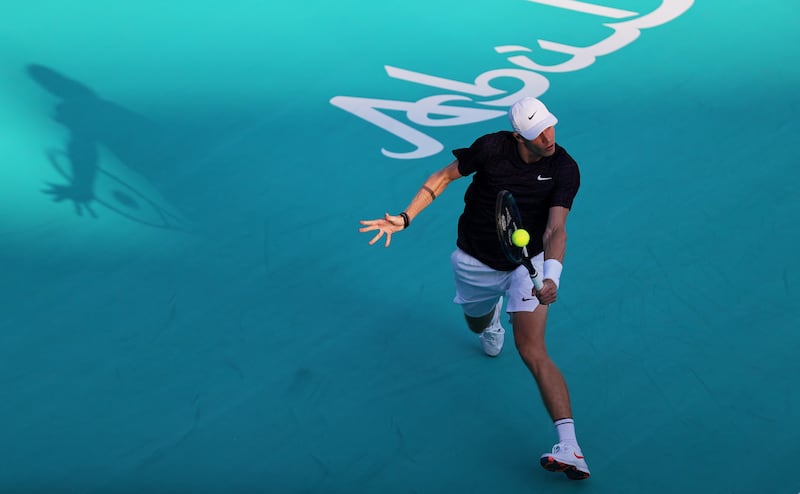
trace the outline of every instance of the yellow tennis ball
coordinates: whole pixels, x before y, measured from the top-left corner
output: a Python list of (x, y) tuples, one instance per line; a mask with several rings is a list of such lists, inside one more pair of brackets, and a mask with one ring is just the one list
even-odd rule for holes
[(518, 247), (523, 247), (527, 246), (530, 240), (530, 236), (526, 229), (517, 229), (512, 233), (511, 240), (514, 245)]

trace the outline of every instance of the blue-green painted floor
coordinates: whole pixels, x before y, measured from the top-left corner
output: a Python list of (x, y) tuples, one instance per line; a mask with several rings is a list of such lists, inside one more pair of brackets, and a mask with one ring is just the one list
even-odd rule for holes
[[(0, 20), (0, 383), (0, 493), (216, 492), (221, 493), (797, 493), (800, 452), (800, 312), (798, 111), (800, 107), (800, 17), (794, 1), (615, 0), (601, 5), (561, 1), (407, 2), (119, 2), (43, 0), (6, 5)], [(581, 484), (541, 470), (537, 459), (556, 439), (533, 382), (511, 346), (497, 359), (485, 358), (454, 303), (449, 258), (467, 179), (454, 184), (386, 249), (367, 245), (370, 236), (357, 233), (358, 221), (402, 210), (428, 175), (451, 161), (450, 150), (508, 125), (503, 112), (521, 94), (539, 95), (560, 119), (556, 136), (581, 165), (583, 185), (570, 217), (568, 250), (559, 301), (551, 312), (547, 344), (570, 385), (578, 436), (594, 476)]]

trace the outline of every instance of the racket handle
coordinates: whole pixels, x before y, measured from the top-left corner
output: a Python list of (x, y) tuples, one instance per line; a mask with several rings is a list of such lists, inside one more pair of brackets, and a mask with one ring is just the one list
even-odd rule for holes
[(531, 279), (533, 283), (534, 287), (537, 291), (541, 290), (543, 286), (543, 282), (542, 275), (538, 272), (536, 271), (532, 271), (534, 272), (531, 272)]
[(537, 291), (541, 290), (543, 286), (543, 279), (541, 274), (534, 268), (530, 258), (528, 254), (527, 246), (523, 246), (522, 249), (523, 258), (522, 263), (528, 270), (535, 289)]

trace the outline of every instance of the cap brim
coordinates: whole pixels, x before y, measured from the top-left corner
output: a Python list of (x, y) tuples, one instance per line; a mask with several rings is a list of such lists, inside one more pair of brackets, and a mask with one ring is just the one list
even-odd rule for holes
[(536, 138), (546, 129), (557, 124), (558, 120), (553, 114), (549, 114), (546, 118), (542, 120), (535, 125), (528, 129), (518, 132), (527, 140), (532, 140)]

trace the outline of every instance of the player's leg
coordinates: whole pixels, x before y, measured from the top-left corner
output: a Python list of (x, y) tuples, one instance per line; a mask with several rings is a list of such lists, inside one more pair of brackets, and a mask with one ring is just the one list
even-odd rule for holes
[(487, 355), (496, 356), (502, 351), (505, 331), (500, 321), (503, 303), (502, 295), (505, 290), (504, 280), (508, 276), (491, 268), (458, 249), (450, 256), (455, 279), (456, 295), (453, 301), (461, 305), (468, 328), (479, 336), (482, 348)]
[(469, 315), (465, 313), (464, 316), (469, 329), (477, 334), (481, 333), (490, 326), (495, 318), (496, 310), (494, 306), (490, 312), (482, 316), (474, 317)]
[(533, 312), (512, 312), (515, 345), (523, 361), (535, 378), (544, 404), (552, 419), (556, 420), (572, 416), (569, 393), (563, 376), (546, 351), (544, 334), (549, 307), (539, 304)]
[(576, 438), (568, 389), (564, 377), (547, 352), (545, 341), (545, 332), (549, 307), (539, 304), (535, 297), (531, 297), (532, 284), (526, 270), (516, 270), (512, 279), (512, 284), (508, 293), (508, 311), (511, 312), (515, 344), (522, 359), (534, 377), (544, 404), (554, 423), (559, 440), (550, 453), (541, 456), (540, 462), (543, 467), (551, 471), (563, 472), (571, 479), (584, 479), (589, 477), (590, 473)]

